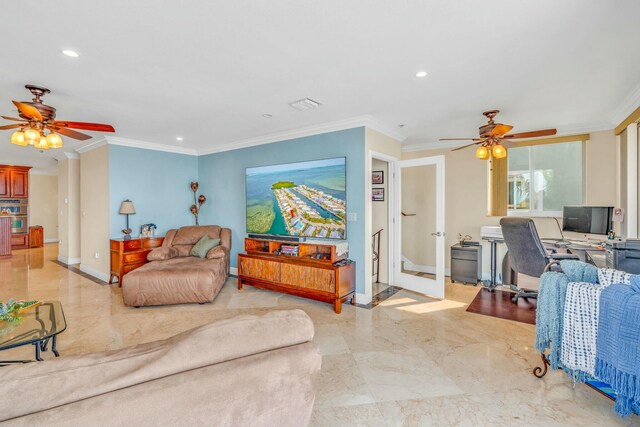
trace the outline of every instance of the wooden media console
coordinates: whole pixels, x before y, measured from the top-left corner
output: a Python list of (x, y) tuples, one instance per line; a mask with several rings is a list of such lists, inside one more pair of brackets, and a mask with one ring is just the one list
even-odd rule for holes
[(336, 313), (340, 313), (342, 303), (348, 300), (355, 305), (355, 262), (347, 261), (348, 253), (337, 255), (335, 245), (311, 242), (291, 242), (254, 238), (245, 238), (245, 254), (238, 254), (238, 289), (242, 289), (243, 285), (249, 285), (333, 304)]

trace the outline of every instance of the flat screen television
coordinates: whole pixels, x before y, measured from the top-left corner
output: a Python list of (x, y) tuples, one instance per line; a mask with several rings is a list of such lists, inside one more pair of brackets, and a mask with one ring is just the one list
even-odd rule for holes
[(346, 157), (246, 168), (246, 225), (247, 233), (274, 235), (299, 236), (329, 239), (346, 239)]
[(606, 235), (613, 229), (612, 225), (613, 207), (568, 206), (563, 207), (563, 231), (576, 232), (586, 234), (595, 234)]

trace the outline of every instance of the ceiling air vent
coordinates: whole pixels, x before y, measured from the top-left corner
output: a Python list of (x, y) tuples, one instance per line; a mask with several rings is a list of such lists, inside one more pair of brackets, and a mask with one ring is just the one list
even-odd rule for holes
[(291, 107), (300, 111), (305, 111), (319, 107), (321, 105), (320, 103), (309, 98), (306, 98), (292, 102), (288, 103)]

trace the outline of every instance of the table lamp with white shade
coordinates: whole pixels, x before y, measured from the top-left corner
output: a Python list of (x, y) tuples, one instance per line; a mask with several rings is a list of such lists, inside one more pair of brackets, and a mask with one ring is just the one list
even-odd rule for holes
[(127, 199), (122, 202), (119, 212), (121, 214), (126, 215), (126, 229), (121, 230), (125, 234), (124, 239), (127, 240), (131, 239), (130, 235), (132, 230), (129, 227), (129, 214), (136, 214), (133, 202)]

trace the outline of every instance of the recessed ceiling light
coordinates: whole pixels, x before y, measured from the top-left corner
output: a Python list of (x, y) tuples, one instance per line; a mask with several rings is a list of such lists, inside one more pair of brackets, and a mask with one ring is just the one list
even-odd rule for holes
[(63, 50), (62, 53), (66, 56), (70, 57), (75, 58), (79, 57), (79, 54), (76, 52), (72, 50)]
[(420, 71), (415, 74), (417, 78), (422, 78), (427, 76), (427, 72), (425, 71)]
[(270, 114), (264, 113), (266, 114), (262, 114), (262, 117), (265, 118), (272, 118), (272, 115)]
[(175, 140), (179, 141), (183, 141), (184, 139), (183, 137), (179, 136), (175, 138), (177, 139)]

